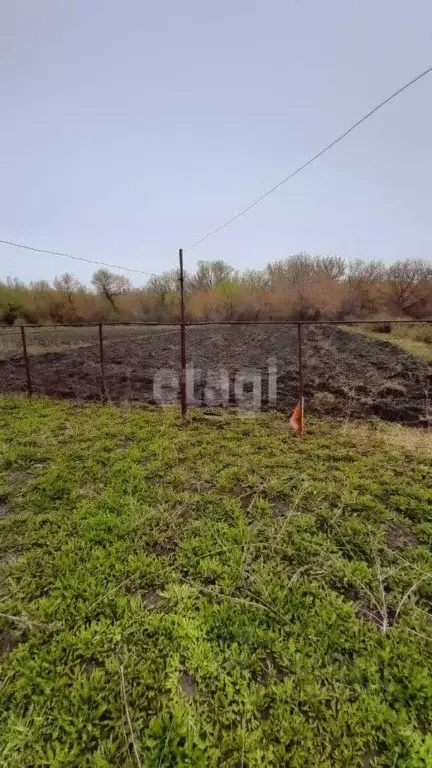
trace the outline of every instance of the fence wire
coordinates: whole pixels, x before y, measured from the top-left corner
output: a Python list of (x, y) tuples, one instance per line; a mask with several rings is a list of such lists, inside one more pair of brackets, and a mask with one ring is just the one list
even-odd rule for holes
[[(251, 403), (265, 409), (275, 407), (287, 413), (304, 394), (307, 412), (351, 418), (377, 417), (409, 423), (430, 425), (431, 420), (432, 375), (430, 366), (391, 343), (384, 333), (371, 339), (367, 328), (374, 325), (423, 325), (430, 328), (431, 320), (381, 321), (277, 321), (186, 321), (187, 405), (239, 405), (239, 392), (243, 398), (241, 405)], [(181, 368), (180, 323), (135, 323), (76, 324), (65, 326), (26, 326), (0, 330), (0, 392), (16, 391), (86, 400), (103, 400), (156, 403), (155, 384), (161, 379), (166, 402), (179, 403)], [(27, 355), (23, 354), (21, 334), (25, 337)], [(302, 352), (303, 378), (298, 362)], [(365, 326), (360, 334), (352, 326)], [(301, 348), (298, 343), (299, 328), (301, 332)]]

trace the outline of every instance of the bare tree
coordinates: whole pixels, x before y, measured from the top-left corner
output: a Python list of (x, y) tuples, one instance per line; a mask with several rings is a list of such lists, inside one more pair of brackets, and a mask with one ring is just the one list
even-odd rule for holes
[(84, 290), (84, 286), (79, 282), (75, 276), (70, 273), (66, 272), (54, 279), (53, 283), (55, 290), (64, 295), (64, 296), (71, 307), (75, 308), (74, 295), (79, 292)]
[(381, 260), (374, 260), (368, 261), (358, 258), (348, 263), (348, 273), (347, 277), (348, 283), (356, 288), (360, 287), (365, 288), (382, 281), (385, 275), (385, 266)]
[(51, 290), (51, 286), (49, 282), (50, 281), (44, 280), (42, 278), (42, 280), (30, 282), (29, 284), (30, 290), (34, 292), (35, 293), (40, 293), (47, 292)]
[(348, 263), (346, 281), (348, 290), (348, 294), (342, 303), (341, 309), (343, 314), (352, 314), (356, 315), (373, 314), (379, 309), (382, 299), (382, 285), (385, 275), (385, 266), (381, 260), (376, 260), (366, 261), (358, 258)]
[(306, 282), (312, 279), (316, 272), (316, 268), (315, 259), (308, 254), (302, 252), (268, 264), (266, 269), (271, 285), (274, 286), (278, 283), (284, 283), (291, 287), (297, 286)]
[(114, 300), (117, 296), (128, 292), (132, 290), (132, 286), (129, 279), (122, 275), (110, 272), (108, 269), (102, 268), (93, 273), (92, 279), (92, 283), (98, 293), (104, 296), (110, 303), (114, 311), (119, 311)]
[(197, 269), (195, 274), (191, 276), (190, 281), (191, 287), (195, 290), (212, 290), (218, 285), (232, 278), (235, 270), (228, 264), (221, 260), (216, 260), (207, 262), (203, 261), (199, 261), (197, 265)]
[(267, 273), (265, 270), (257, 269), (248, 269), (238, 275), (238, 284), (248, 290), (252, 291), (261, 290), (269, 287), (269, 278)]
[(403, 312), (409, 312), (422, 307), (431, 299), (432, 291), (432, 263), (421, 259), (404, 259), (396, 262), (389, 267), (387, 271), (387, 279), (393, 297), (399, 310)]
[(329, 279), (339, 281), (345, 276), (346, 268), (346, 262), (344, 258), (336, 255), (329, 255), (325, 256), (318, 256), (315, 260), (316, 269), (323, 274)]
[(283, 282), (292, 287), (307, 283), (323, 275), (327, 278), (333, 280), (340, 280), (345, 276), (346, 268), (346, 263), (344, 259), (336, 255), (320, 256), (314, 257), (306, 253), (302, 252), (268, 264), (266, 270), (267, 274), (272, 285)]
[[(140, 292), (141, 304), (144, 314), (150, 314), (158, 320), (167, 319), (178, 316), (179, 308), (180, 278), (180, 270), (176, 268), (160, 274), (152, 276), (147, 282), (143, 290)], [(187, 293), (188, 287), (188, 281), (187, 274), (184, 272), (185, 282), (185, 290)]]
[(5, 282), (1, 281), (0, 285), (4, 285), (8, 287), (8, 288), (15, 289), (25, 290), (27, 286), (26, 285), (23, 281), (16, 277), (8, 276), (7, 276)]
[(174, 269), (160, 274), (152, 276), (148, 281), (145, 288), (156, 296), (160, 305), (166, 305), (169, 296), (178, 293), (180, 289), (180, 269)]

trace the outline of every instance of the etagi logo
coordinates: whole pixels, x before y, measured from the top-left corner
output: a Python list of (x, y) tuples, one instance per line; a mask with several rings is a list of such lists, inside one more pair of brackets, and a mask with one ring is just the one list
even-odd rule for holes
[[(186, 368), (186, 389), (188, 405), (227, 406), (231, 403), (246, 411), (260, 411), (263, 403), (263, 391), (266, 390), (266, 404), (275, 407), (277, 403), (277, 363), (275, 357), (268, 357), (267, 366), (265, 370), (249, 368), (237, 371), (233, 377), (234, 383), (233, 397), (230, 398), (230, 375), (228, 370), (224, 368), (213, 369), (205, 371), (195, 368), (191, 363)], [(179, 389), (179, 376), (177, 372), (171, 369), (158, 369), (153, 378), (153, 398), (159, 404), (172, 404), (177, 402)], [(267, 388), (263, 387), (263, 378), (267, 380)]]

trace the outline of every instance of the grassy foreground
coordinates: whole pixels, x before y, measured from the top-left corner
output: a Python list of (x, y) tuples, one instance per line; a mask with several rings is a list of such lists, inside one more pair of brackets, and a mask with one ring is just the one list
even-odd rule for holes
[(426, 768), (432, 766), (432, 465), (432, 435), (394, 426), (312, 423), (304, 440), (292, 436), (282, 415), (237, 416), (231, 413), (195, 412), (188, 427), (181, 427), (177, 411), (75, 404), (7, 397), (0, 400), (0, 766), (65, 766), (245, 766)]

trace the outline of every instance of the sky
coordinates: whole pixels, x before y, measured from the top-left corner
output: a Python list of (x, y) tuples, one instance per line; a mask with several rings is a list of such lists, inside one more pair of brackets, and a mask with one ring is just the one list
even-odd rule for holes
[[(155, 273), (176, 267), (179, 247), (185, 248), (185, 268), (193, 270), (198, 260), (223, 259), (239, 269), (262, 267), (269, 261), (301, 251), (389, 261), (409, 257), (432, 258), (432, 73), (406, 91), (320, 159), (247, 214), (194, 250), (188, 246), (237, 212), (335, 138), (372, 107), (432, 63), (432, 3), (428, 0), (232, 0), (204, 1), (80, 0), (18, 0), (0, 5), (0, 238)], [(95, 267), (59, 257), (49, 257), (0, 245), (0, 280), (10, 274), (24, 280), (52, 279), (68, 269), (87, 284)], [(144, 284), (146, 276), (134, 275), (133, 283)]]

